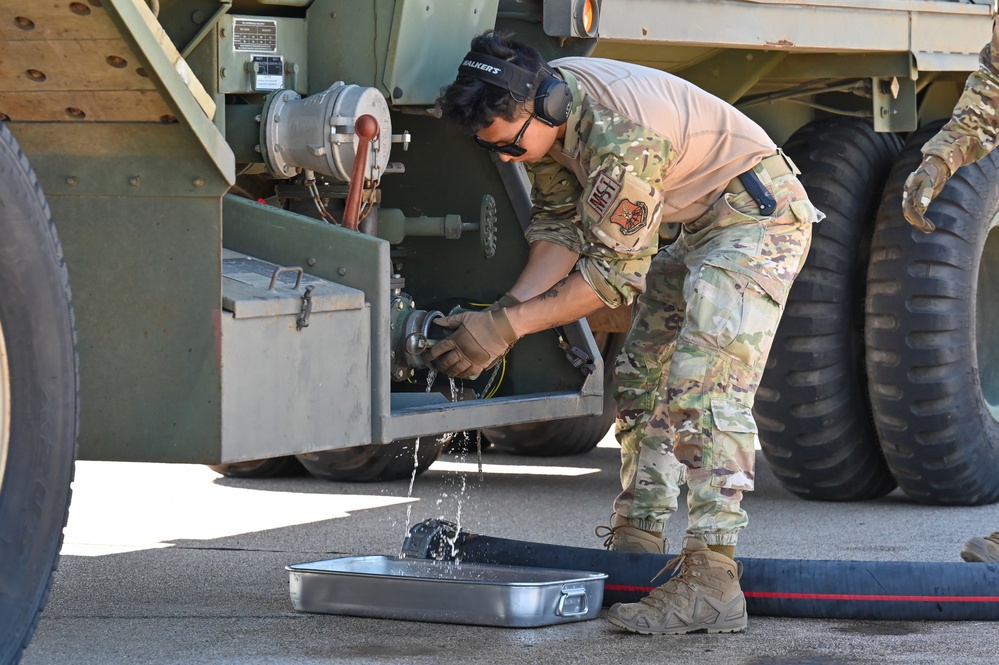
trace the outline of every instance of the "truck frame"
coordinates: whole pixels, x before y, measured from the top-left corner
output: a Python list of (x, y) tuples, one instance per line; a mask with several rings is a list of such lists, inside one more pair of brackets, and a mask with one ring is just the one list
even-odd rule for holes
[(523, 454), (577, 454), (591, 449), (614, 421), (610, 361), (622, 342), (629, 315), (619, 309), (522, 340), (494, 372), (459, 385), (436, 376), (421, 359), (439, 314), (491, 303), (511, 285), (528, 253), (523, 233), (532, 211), (524, 168), (499, 162), (434, 117), (434, 102), (476, 34), (494, 28), (511, 31), (547, 56), (578, 55), (624, 59), (675, 73), (733, 104), (762, 125), (797, 163), (812, 201), (829, 216), (817, 228), (805, 269), (792, 291), (755, 407), (763, 452), (785, 488), (806, 499), (842, 501), (880, 497), (898, 486), (916, 502), (964, 505), (999, 501), (999, 332), (990, 303), (999, 286), (993, 230), (999, 218), (999, 156), (962, 168), (929, 210), (940, 230), (928, 237), (911, 229), (900, 215), (901, 182), (919, 161), (919, 148), (951, 111), (992, 30), (995, 3), (982, 0), (702, 0), (114, 0), (58, 0), (36, 5), (0, 0), (0, 494), (0, 557), (19, 585), (0, 597), (0, 663), (18, 660), (44, 605), (65, 524), (74, 459), (206, 463), (226, 474), (257, 476), (304, 468), (330, 480), (386, 480), (426, 469), (457, 432), (479, 432), (487, 442)]

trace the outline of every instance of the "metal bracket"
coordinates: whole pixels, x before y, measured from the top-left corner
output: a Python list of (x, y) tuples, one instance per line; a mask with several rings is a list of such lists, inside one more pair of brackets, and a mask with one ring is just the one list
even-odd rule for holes
[(880, 78), (875, 76), (872, 81), (873, 122), (875, 131), (882, 132), (908, 132), (917, 129), (917, 123), (916, 82), (910, 78), (902, 77)]

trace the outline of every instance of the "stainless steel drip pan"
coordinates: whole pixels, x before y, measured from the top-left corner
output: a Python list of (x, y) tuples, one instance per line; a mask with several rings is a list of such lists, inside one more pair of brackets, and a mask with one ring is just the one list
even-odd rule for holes
[(352, 556), (288, 566), (291, 601), (297, 611), (419, 621), (509, 627), (535, 627), (593, 619), (598, 616), (603, 600), (605, 573), (471, 563), (461, 563), (379, 556)]

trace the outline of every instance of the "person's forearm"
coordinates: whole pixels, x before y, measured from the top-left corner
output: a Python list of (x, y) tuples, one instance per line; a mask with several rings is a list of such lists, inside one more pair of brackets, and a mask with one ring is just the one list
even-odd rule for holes
[(527, 264), (509, 292), (523, 303), (543, 293), (568, 275), (579, 258), (578, 254), (560, 245), (545, 241), (535, 241), (531, 245)]
[(520, 336), (548, 329), (575, 321), (590, 314), (604, 306), (604, 304), (578, 271), (562, 279), (542, 293), (520, 304), (507, 309), (507, 315), (515, 332)]

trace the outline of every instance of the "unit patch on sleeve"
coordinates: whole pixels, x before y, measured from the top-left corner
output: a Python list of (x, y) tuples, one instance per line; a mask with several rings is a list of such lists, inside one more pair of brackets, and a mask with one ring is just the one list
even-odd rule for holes
[(625, 235), (631, 235), (638, 232), (648, 224), (648, 208), (646, 203), (641, 201), (634, 202), (622, 197), (619, 203), (610, 216), (610, 221), (621, 227), (621, 232)]
[(598, 177), (596, 182), (586, 203), (597, 212), (598, 216), (604, 216), (609, 206), (616, 198), (621, 188), (621, 184), (606, 175), (606, 173), (601, 173)]

